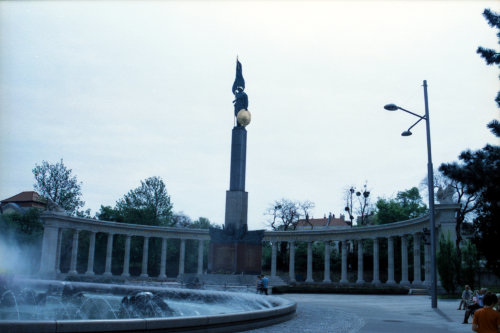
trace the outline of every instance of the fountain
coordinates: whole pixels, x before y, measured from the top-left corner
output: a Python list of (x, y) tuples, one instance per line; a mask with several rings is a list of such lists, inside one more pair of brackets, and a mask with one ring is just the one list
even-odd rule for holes
[(159, 287), (55, 281), (46, 280), (12, 279), (8, 282), (0, 284), (0, 332), (115, 332), (136, 332), (152, 330), (174, 330), (178, 332), (198, 331), (213, 332), (246, 330), (270, 325), (290, 319), (295, 314), (296, 303), (272, 296), (267, 297), (255, 294)]
[[(0, 274), (0, 332), (132, 332), (155, 331), (194, 332), (232, 332), (253, 329), (289, 320), (295, 313), (296, 303), (276, 297), (245, 293), (234, 293), (217, 291), (109, 284), (20, 279), (12, 281)], [(261, 267), (263, 230), (249, 231), (247, 223), (248, 203), (248, 194), (245, 189), (246, 151), (247, 133), (245, 128), (251, 121), (241, 64), (237, 59), (235, 80), (233, 84), (235, 125), (232, 131), (230, 187), (226, 194), (226, 209), (224, 230), (210, 229), (211, 238), (208, 272), (227, 271), (231, 273), (261, 274)], [(39, 272), (44, 278), (57, 276), (56, 267), (60, 268), (58, 260), (62, 238), (59, 226), (51, 224), (47, 217), (61, 216), (62, 211), (42, 216), (44, 231)], [(93, 275), (95, 231), (89, 247), (89, 274)], [(75, 264), (73, 271), (76, 275), (76, 264), (79, 228), (75, 228), (72, 260)], [(111, 262), (113, 237), (108, 235), (109, 267)], [(125, 254), (125, 276), (129, 276), (129, 254)], [(200, 288), (200, 282), (195, 280), (188, 285), (193, 288)], [(13, 260), (10, 254), (11, 267), (15, 268), (21, 260)], [(145, 259), (144, 273), (147, 277), (147, 253)], [(10, 247), (6, 254), (15, 252)], [(105, 274), (112, 272), (107, 268)], [(181, 268), (179, 274), (185, 273)], [(127, 239), (130, 243), (130, 234)]]

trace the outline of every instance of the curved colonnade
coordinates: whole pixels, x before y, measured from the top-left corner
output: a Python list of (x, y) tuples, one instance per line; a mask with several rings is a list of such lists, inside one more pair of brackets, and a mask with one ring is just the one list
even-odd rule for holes
[[(429, 217), (427, 215), (415, 219), (382, 225), (348, 228), (292, 231), (266, 231), (263, 240), (271, 243), (271, 277), (277, 274), (277, 249), (279, 243), (288, 242), (289, 252), (289, 282), (295, 282), (295, 249), (298, 242), (307, 242), (307, 274), (305, 282), (313, 282), (313, 242), (324, 242), (323, 283), (337, 282), (343, 284), (350, 283), (348, 279), (348, 251), (357, 244), (357, 284), (395, 284), (395, 248), (394, 243), (398, 237), (401, 242), (401, 278), (398, 284), (409, 285), (409, 258), (413, 264), (413, 280), (411, 284), (417, 286), (424, 286), (430, 283), (430, 243), (424, 231), (429, 230)], [(186, 239), (198, 241), (197, 274), (203, 274), (203, 254), (204, 242), (210, 241), (208, 230), (137, 225), (71, 217), (52, 212), (47, 212), (42, 215), (44, 227), (40, 272), (45, 277), (56, 277), (60, 272), (62, 230), (69, 229), (73, 232), (70, 268), (68, 274), (79, 274), (76, 269), (77, 263), (79, 232), (90, 231), (89, 249), (86, 275), (94, 275), (94, 261), (96, 237), (97, 232), (107, 234), (107, 240), (104, 276), (112, 276), (111, 267), (113, 240), (116, 235), (125, 235), (125, 243), (122, 277), (130, 276), (129, 270), (131, 237), (135, 236), (144, 237), (142, 256), (141, 277), (148, 277), (149, 239), (159, 237), (162, 241), (159, 275), (155, 278), (162, 280), (166, 279), (167, 239), (180, 239), (179, 260), (179, 276), (184, 274), (185, 252)], [(436, 213), (435, 217), (437, 233), (451, 234), (452, 238), (455, 233), (455, 213), (457, 206), (453, 204), (436, 205)], [(363, 244), (365, 240), (371, 240), (373, 244), (373, 272), (371, 281), (365, 281)], [(332, 282), (330, 265), (332, 246), (336, 246), (341, 258), (340, 280)], [(387, 244), (387, 278), (382, 282), (380, 278), (380, 260), (379, 249), (382, 242)], [(413, 259), (408, 257), (408, 235), (413, 236)], [(424, 275), (420, 270), (424, 263)]]

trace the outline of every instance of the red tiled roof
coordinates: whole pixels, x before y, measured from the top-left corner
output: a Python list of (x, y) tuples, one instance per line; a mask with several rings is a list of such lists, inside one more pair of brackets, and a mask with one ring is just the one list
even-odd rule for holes
[(325, 226), (328, 222), (328, 218), (326, 218), (318, 219), (310, 218), (307, 223), (306, 219), (302, 219), (298, 221), (297, 226)]
[(330, 226), (328, 227), (337, 226), (348, 226), (348, 225), (344, 219), (336, 218), (331, 217), (330, 222), (328, 224), (329, 218), (327, 217), (324, 218), (318, 219), (311, 218), (309, 219), (309, 223), (307, 223), (305, 219), (303, 219), (299, 220), (297, 226), (300, 227), (312, 227), (310, 226), (317, 227), (323, 227)]
[(40, 203), (45, 204), (46, 202), (45, 201), (37, 192), (33, 191), (25, 191), (6, 199), (5, 199), (1, 201), (2, 204), (6, 204), (10, 202), (16, 203), (29, 202)]
[(32, 191), (26, 191), (18, 194), (12, 197), (5, 199), (1, 201), (1, 208), (8, 204), (15, 204), (21, 207), (26, 208), (37, 208), (44, 209), (46, 206), (46, 200), (42, 197), (36, 192)]

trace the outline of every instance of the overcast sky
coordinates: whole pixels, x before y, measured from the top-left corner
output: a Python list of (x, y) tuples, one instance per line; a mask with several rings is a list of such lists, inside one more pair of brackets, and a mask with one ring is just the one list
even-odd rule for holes
[(463, 149), (481, 149), (487, 142), (498, 143), (485, 124), (500, 115), (493, 100), (499, 87), (497, 67), (488, 66), (475, 52), (478, 46), (498, 47), (495, 29), (490, 28), (482, 15), (484, 7), (499, 11), (499, 2), (463, 1), (349, 1), (273, 1), (202, 1), (40, 1), (1, 1), (0, 14), (0, 200), (34, 188), (32, 168), (44, 160), (54, 164), (62, 158), (81, 183), (85, 205), (95, 213), (101, 205), (111, 205), (146, 178), (159, 175), (166, 184), (176, 212), (183, 212), (194, 219), (202, 215), (221, 225), (224, 221), (225, 194), (229, 187), (231, 129), (233, 125), (232, 87), (237, 54), (242, 62), (252, 121), (248, 129), (246, 189), (249, 193), (249, 229), (266, 227), (265, 209), (276, 199), (310, 200), (315, 203), (314, 217), (343, 213), (345, 187), (361, 186), (367, 181), (373, 197), (388, 197), (417, 185), (425, 178), (427, 165), (425, 123), (415, 126), (411, 138), (399, 135), (418, 119), (403, 112), (385, 112), (383, 105), (393, 102), (416, 113), (424, 114), (423, 79), (428, 81), (433, 167), (455, 160)]

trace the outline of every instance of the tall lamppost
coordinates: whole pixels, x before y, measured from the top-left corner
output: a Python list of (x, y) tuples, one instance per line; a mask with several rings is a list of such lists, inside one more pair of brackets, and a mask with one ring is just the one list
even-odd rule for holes
[(412, 135), (410, 130), (422, 120), (426, 120), (427, 149), (428, 159), (428, 182), (429, 204), (430, 226), (431, 250), (431, 302), (432, 308), (437, 308), (437, 284), (436, 261), (436, 232), (434, 214), (434, 186), (433, 169), (431, 151), (430, 126), (427, 89), (427, 81), (423, 80), (425, 107), (425, 116), (422, 116), (405, 109), (394, 104), (388, 104), (384, 106), (384, 109), (391, 111), (395, 111), (400, 110), (406, 112), (419, 118), (414, 124), (401, 134), (403, 136), (408, 136)]

